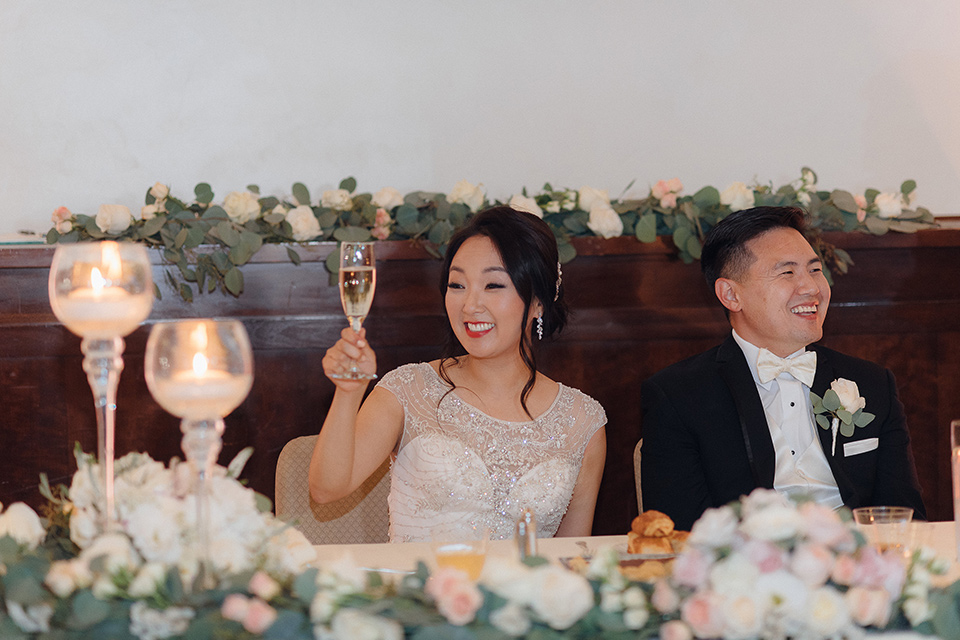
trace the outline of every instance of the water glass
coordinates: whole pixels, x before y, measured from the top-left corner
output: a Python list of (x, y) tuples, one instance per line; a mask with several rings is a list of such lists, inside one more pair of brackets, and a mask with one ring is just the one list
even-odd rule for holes
[(461, 571), (474, 581), (479, 579), (484, 565), (487, 546), (487, 542), (490, 536), (490, 530), (485, 528), (480, 528), (471, 530), (447, 530), (433, 531), (431, 546), (435, 560), (439, 568), (450, 567)]
[(913, 515), (913, 509), (908, 507), (894, 506), (874, 506), (857, 508), (853, 510), (854, 519), (869, 544), (882, 553), (889, 550), (893, 550), (905, 556), (910, 553), (909, 545), (910, 533), (910, 527)]

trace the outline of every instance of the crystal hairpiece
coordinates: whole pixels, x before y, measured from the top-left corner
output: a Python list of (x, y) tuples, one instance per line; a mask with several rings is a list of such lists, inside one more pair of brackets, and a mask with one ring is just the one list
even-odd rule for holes
[(554, 300), (555, 303), (558, 300), (560, 287), (562, 282), (562, 271), (560, 262), (558, 262), (557, 267), (558, 271), (558, 275), (556, 283), (556, 290)]

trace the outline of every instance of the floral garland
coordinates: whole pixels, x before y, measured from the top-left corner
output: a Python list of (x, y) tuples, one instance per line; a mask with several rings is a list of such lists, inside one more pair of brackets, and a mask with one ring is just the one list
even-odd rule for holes
[[(390, 186), (373, 193), (357, 193), (354, 178), (343, 179), (338, 189), (325, 191), (315, 203), (303, 183), (294, 184), (289, 197), (263, 196), (255, 184), (240, 192), (231, 192), (217, 205), (210, 184), (197, 184), (192, 201), (174, 197), (167, 185), (157, 183), (148, 189), (137, 219), (125, 205), (103, 204), (95, 216), (76, 214), (61, 206), (52, 215), (53, 228), (46, 234), (47, 243), (126, 238), (160, 249), (165, 260), (177, 268), (166, 271), (169, 282), (187, 302), (197, 293), (221, 290), (239, 297), (244, 285), (241, 269), (265, 243), (295, 244), (314, 241), (417, 240), (432, 254), (440, 257), (453, 233), (480, 209), (493, 204), (506, 204), (542, 217), (554, 231), (564, 264), (576, 256), (571, 237), (595, 236), (609, 238), (627, 235), (647, 243), (668, 236), (685, 263), (698, 259), (705, 233), (729, 213), (757, 205), (800, 206), (808, 211), (813, 231), (909, 232), (935, 225), (933, 215), (923, 207), (912, 208), (916, 184), (913, 180), (904, 181), (899, 192), (883, 192), (873, 189), (855, 195), (845, 190), (819, 190), (815, 172), (804, 167), (798, 180), (780, 187), (734, 182), (722, 191), (708, 185), (689, 195), (678, 178), (657, 181), (641, 199), (611, 199), (607, 191), (587, 186), (578, 189), (554, 188), (548, 182), (538, 194), (516, 193), (505, 203), (489, 199), (480, 186), (461, 180), (448, 194), (417, 191), (404, 195)], [(852, 262), (846, 253), (814, 237), (814, 243), (830, 269), (844, 273)], [(290, 260), (298, 265), (301, 258), (293, 246), (286, 247)], [(329, 272), (336, 273), (335, 253), (326, 261)]]
[(861, 638), (864, 628), (909, 628), (946, 638), (960, 635), (957, 605), (960, 582), (942, 591), (930, 589), (930, 576), (946, 567), (927, 550), (916, 550), (909, 561), (891, 551), (882, 555), (866, 545), (845, 511), (840, 514), (812, 502), (795, 504), (773, 491), (757, 490), (737, 503), (707, 511), (692, 529), (687, 549), (675, 560), (671, 574), (653, 584), (629, 581), (619, 570), (619, 553), (610, 547), (596, 552), (584, 575), (540, 559), (489, 558), (476, 584), (454, 568), (430, 574), (422, 562), (415, 573), (391, 582), (357, 567), (349, 557), (318, 569), (314, 549), (297, 531), (257, 508), (255, 495), (234, 479), (245, 457), (215, 471), (211, 511), (217, 537), (213, 562), (217, 587), (204, 591), (194, 582), (198, 564), (190, 549), (194, 530), (190, 465), (174, 462), (167, 468), (144, 454), (130, 454), (117, 460), (116, 496), (120, 530), (102, 533), (94, 524), (97, 464), (81, 453), (71, 487), (52, 492), (44, 480), (42, 490), (49, 499), (46, 527), (32, 509), (21, 503), (10, 505), (0, 516), (0, 638), (41, 638), (133, 637), (143, 640), (167, 638), (301, 638), (305, 640), (475, 638), (644, 638), (656, 635), (663, 640), (702, 638)]

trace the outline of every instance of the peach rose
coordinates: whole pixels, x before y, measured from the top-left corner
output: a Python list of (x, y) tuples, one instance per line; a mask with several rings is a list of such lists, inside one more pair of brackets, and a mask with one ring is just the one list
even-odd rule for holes
[(698, 588), (706, 582), (713, 559), (695, 547), (686, 549), (674, 562), (673, 579), (677, 584), (694, 588)]
[(659, 630), (659, 636), (660, 640), (693, 640), (693, 632), (689, 626), (682, 621), (678, 620), (674, 620), (664, 623)]
[(651, 603), (656, 610), (661, 613), (671, 613), (677, 610), (680, 604), (680, 599), (679, 595), (670, 585), (665, 579), (660, 579), (655, 584), (653, 592), (650, 599)]
[(851, 587), (844, 596), (852, 618), (859, 626), (867, 626), (884, 627), (889, 620), (891, 609), (891, 598), (885, 589), (869, 589), (862, 587)]
[(452, 588), (442, 594), (437, 601), (437, 609), (452, 625), (463, 626), (474, 620), (477, 611), (483, 603), (483, 596), (477, 587), (471, 582), (460, 581), (453, 584)]
[(249, 583), (248, 588), (251, 593), (268, 602), (280, 594), (281, 590), (280, 584), (264, 571), (257, 571), (252, 577)]
[(246, 615), (242, 622), (244, 628), (248, 631), (255, 634), (261, 634), (269, 628), (277, 618), (277, 611), (271, 606), (259, 598), (254, 598), (250, 600)]
[(723, 635), (724, 624), (723, 603), (722, 599), (715, 594), (708, 592), (698, 592), (687, 599), (681, 606), (681, 619), (689, 625), (695, 635), (702, 638), (717, 638)]
[(835, 560), (831, 575), (831, 579), (838, 584), (846, 586), (852, 585), (857, 576), (858, 566), (857, 561), (852, 557), (848, 555), (840, 555)]
[(741, 553), (753, 563), (758, 568), (761, 573), (768, 573), (776, 571), (784, 567), (786, 563), (786, 553), (781, 547), (769, 542), (752, 539), (744, 544)]
[(791, 561), (791, 571), (807, 585), (812, 588), (824, 585), (831, 574), (835, 556), (825, 547), (818, 544), (803, 543), (795, 549)]
[(221, 614), (223, 618), (234, 621), (241, 622), (246, 618), (250, 605), (250, 601), (245, 595), (235, 593), (227, 596), (224, 600), (221, 606)]

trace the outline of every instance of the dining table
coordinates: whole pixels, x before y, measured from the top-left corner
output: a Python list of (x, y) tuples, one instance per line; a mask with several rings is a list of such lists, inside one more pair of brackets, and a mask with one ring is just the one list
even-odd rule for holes
[[(358, 566), (388, 574), (404, 574), (415, 571), (418, 562), (423, 561), (431, 571), (437, 569), (430, 542), (406, 542), (398, 543), (317, 545), (317, 562), (320, 566), (350, 556)], [(905, 545), (910, 550), (921, 546), (928, 547), (949, 564), (947, 572), (943, 575), (933, 577), (933, 586), (938, 587), (946, 586), (960, 579), (956, 531), (955, 522), (912, 522), (909, 528)], [(603, 547), (613, 546), (624, 554), (627, 548), (627, 534), (598, 536), (541, 538), (537, 540), (537, 555), (557, 563), (564, 559), (581, 556), (587, 558)], [(487, 556), (516, 557), (519, 552), (517, 543), (512, 539), (488, 541)]]

